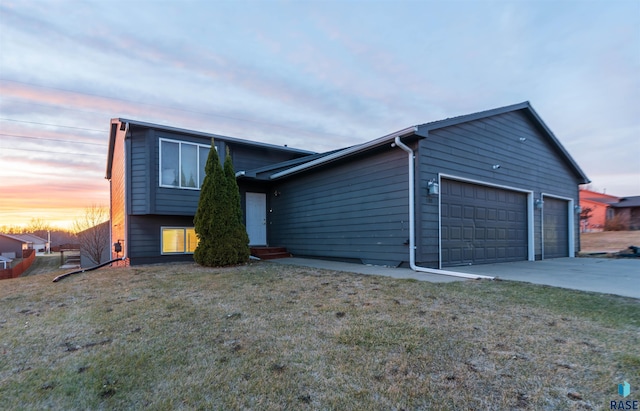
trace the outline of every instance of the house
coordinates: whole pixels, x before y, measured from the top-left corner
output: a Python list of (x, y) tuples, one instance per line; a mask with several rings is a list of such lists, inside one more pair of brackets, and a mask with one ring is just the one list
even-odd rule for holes
[(1, 265), (0, 269), (6, 269), (11, 268), (11, 264), (13, 260), (10, 258), (2, 256), (0, 256), (0, 264), (2, 264), (2, 267)]
[(109, 221), (104, 222), (77, 233), (80, 249), (80, 266), (86, 268), (98, 265), (107, 262), (111, 260), (110, 225)]
[(0, 251), (1, 255), (11, 258), (23, 258), (23, 250), (32, 249), (36, 250), (36, 252), (46, 252), (49, 248), (49, 244), (47, 240), (31, 234), (0, 234)]
[(615, 196), (586, 189), (580, 188), (579, 195), (580, 206), (583, 212), (588, 217), (581, 220), (582, 230), (584, 232), (603, 231), (607, 220), (613, 216), (613, 212), (609, 205), (619, 202), (619, 198)]
[(394, 266), (417, 265), (429, 268), (574, 256), (579, 249), (578, 186), (590, 181), (528, 102), (518, 104), (410, 127), (365, 143), (326, 153), (316, 153), (122, 119), (112, 119), (106, 176), (111, 186), (112, 243), (119, 243), (120, 255), (126, 255), (130, 264), (190, 259), (197, 240), (193, 228), (204, 161), (213, 137), (219, 153), (229, 149), (236, 170), (247, 231), (252, 245), (284, 246), (295, 255)]
[[(580, 189), (580, 206), (583, 212), (583, 219), (581, 223), (583, 232), (594, 231), (603, 231), (608, 224), (609, 229), (636, 230), (640, 230), (640, 196), (634, 196), (621, 198), (603, 193), (596, 192), (586, 189)], [(585, 214), (589, 217), (584, 218)]]
[[(140, 264), (173, 261), (193, 261), (192, 255), (197, 243), (193, 221), (198, 204), (200, 188), (204, 180), (204, 169), (213, 138), (222, 162), (229, 149), (235, 169), (256, 169), (309, 156), (313, 152), (234, 138), (123, 119), (112, 119), (110, 131), (106, 176), (110, 183), (111, 254), (113, 259), (126, 256), (129, 264)], [(247, 223), (266, 225), (266, 216), (258, 222), (252, 220), (255, 216), (253, 199), (261, 200), (262, 214), (266, 213), (267, 184), (247, 182), (242, 188), (242, 204), (249, 204)], [(266, 244), (266, 240), (251, 235), (252, 244)]]
[(613, 211), (613, 216), (610, 218), (618, 218), (621, 224), (628, 230), (640, 230), (640, 196), (634, 196), (630, 197), (620, 198), (619, 201), (610, 205)]

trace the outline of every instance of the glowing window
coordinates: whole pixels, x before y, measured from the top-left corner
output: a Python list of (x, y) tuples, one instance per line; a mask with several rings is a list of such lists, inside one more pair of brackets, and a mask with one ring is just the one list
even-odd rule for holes
[(162, 254), (192, 254), (197, 247), (198, 241), (194, 228), (186, 227), (164, 227), (161, 229), (162, 233), (162, 246), (161, 244)]

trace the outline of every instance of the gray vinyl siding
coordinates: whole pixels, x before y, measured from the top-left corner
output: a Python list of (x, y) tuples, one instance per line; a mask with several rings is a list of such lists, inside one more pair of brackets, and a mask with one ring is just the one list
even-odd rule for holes
[(146, 130), (132, 129), (130, 137), (130, 154), (128, 159), (129, 163), (130, 193), (130, 205), (132, 214), (145, 214), (149, 213), (151, 208), (150, 199), (150, 189), (152, 181), (152, 173), (149, 172), (151, 164), (150, 159), (150, 155), (154, 149), (150, 150), (148, 142), (151, 140), (148, 137), (152, 130)]
[[(419, 222), (419, 232), (417, 260), (427, 266), (438, 267), (438, 199), (426, 195), (427, 180), (437, 179), (439, 173), (500, 185), (534, 191), (534, 198), (540, 198), (542, 193), (571, 198), (578, 204), (578, 178), (564, 161), (547, 138), (522, 111), (513, 111), (503, 114), (429, 131), (426, 139), (421, 140), (418, 159), (419, 191), (417, 195)], [(541, 256), (541, 210), (534, 208), (535, 255)], [(495, 170), (491, 167), (499, 163), (500, 168)], [(576, 223), (576, 238), (578, 238), (578, 227)], [(524, 142), (519, 141), (521, 137), (526, 138)]]
[[(131, 129), (130, 181), (130, 206), (132, 215), (146, 215), (151, 214), (185, 216), (193, 216), (197, 209), (200, 193), (200, 189), (191, 189), (160, 187), (159, 180), (159, 169), (160, 139), (188, 142), (204, 145), (211, 145), (211, 139), (206, 137), (175, 133), (145, 128)], [(235, 170), (240, 171), (289, 160), (304, 155), (299, 153), (293, 153), (285, 150), (269, 149), (264, 147), (230, 143), (221, 138), (214, 141), (222, 164), (228, 147), (230, 151)]]
[(161, 255), (161, 227), (193, 227), (193, 217), (189, 216), (172, 216), (148, 215), (146, 216), (131, 216), (129, 220), (129, 256), (131, 265), (179, 261), (193, 261), (193, 254)]
[(366, 263), (396, 265), (409, 259), (407, 242), (409, 237), (408, 208), (408, 187), (406, 154), (398, 149), (389, 148), (384, 152), (307, 173), (274, 184), (272, 189), (280, 194), (270, 193), (269, 240), (270, 245), (284, 246), (295, 255), (359, 260)]

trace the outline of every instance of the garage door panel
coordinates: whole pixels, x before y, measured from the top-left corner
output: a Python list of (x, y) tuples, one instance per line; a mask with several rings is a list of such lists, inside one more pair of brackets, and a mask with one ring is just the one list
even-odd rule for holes
[[(514, 192), (497, 188), (451, 180), (443, 179), (441, 183), (442, 265), (447, 266), (489, 263), (507, 261), (527, 260), (527, 198), (525, 193)], [(462, 197), (455, 194), (463, 193)]]
[(453, 218), (458, 218), (462, 217), (462, 207), (458, 205), (450, 205), (449, 208), (449, 216)]
[(463, 209), (464, 209), (464, 218), (469, 219), (474, 219), (475, 209), (474, 207), (465, 206)]
[(569, 253), (569, 241), (568, 234), (569, 230), (568, 207), (568, 202), (564, 200), (547, 197), (545, 196), (543, 206), (543, 254), (544, 258), (550, 258), (567, 257)]

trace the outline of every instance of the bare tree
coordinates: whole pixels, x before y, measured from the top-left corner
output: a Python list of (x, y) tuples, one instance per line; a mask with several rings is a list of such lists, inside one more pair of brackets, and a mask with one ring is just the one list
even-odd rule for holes
[(52, 228), (50, 224), (41, 218), (32, 218), (29, 223), (27, 227), (22, 231), (25, 233), (30, 233), (42, 238), (47, 238), (47, 234)]
[(93, 263), (98, 264), (101, 262), (102, 255), (107, 248), (110, 247), (109, 230), (108, 217), (109, 219), (109, 213), (106, 207), (94, 204), (84, 209), (84, 214), (74, 221), (74, 229), (81, 247), (81, 255), (90, 259)]

